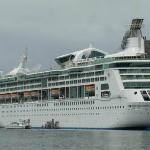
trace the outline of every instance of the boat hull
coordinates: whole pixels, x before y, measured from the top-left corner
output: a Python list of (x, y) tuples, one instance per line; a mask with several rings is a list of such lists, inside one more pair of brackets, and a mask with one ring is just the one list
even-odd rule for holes
[[(85, 100), (79, 100), (74, 103), (78, 105), (71, 105), (72, 103), (68, 101), (66, 102), (37, 102), (33, 103), (15, 104), (9, 104), (1, 106), (1, 110), (0, 126), (5, 127), (12, 122), (17, 121), (20, 119), (25, 120), (30, 119), (32, 127), (39, 127), (37, 128), (44, 127), (45, 123), (53, 119), (59, 123), (59, 128), (137, 128), (150, 127), (150, 104), (143, 102), (134, 103), (117, 100), (110, 101), (90, 100), (86, 100), (90, 103), (85, 102)], [(64, 104), (57, 106), (56, 107), (56, 103), (68, 103), (68, 105)], [(5, 110), (6, 108), (7, 106), (7, 110)], [(83, 105), (82, 102), (83, 101)]]

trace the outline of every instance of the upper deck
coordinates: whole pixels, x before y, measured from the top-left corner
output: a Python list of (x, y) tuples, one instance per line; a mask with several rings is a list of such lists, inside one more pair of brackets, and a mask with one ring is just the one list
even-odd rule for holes
[[(139, 28), (132, 28), (131, 36), (128, 37), (126, 45), (124, 49), (114, 54), (109, 54), (101, 50), (91, 47), (75, 52), (57, 57), (55, 60), (59, 65), (61, 69), (50, 70), (42, 72), (38, 72), (34, 73), (29, 71), (26, 67), (27, 55), (23, 55), (22, 59), (23, 58), (18, 67), (13, 70), (8, 74), (0, 76), (0, 99), (3, 99), (0, 102), (4, 102), (17, 101), (19, 100), (24, 101), (30, 98), (34, 100), (49, 99), (58, 99), (62, 94), (66, 98), (79, 98), (91, 96), (91, 97), (100, 96), (110, 93), (107, 79), (108, 77), (107, 73), (108, 69), (118, 71), (118, 75), (117, 76), (121, 81), (125, 88), (150, 88), (150, 59), (145, 56), (144, 45), (142, 34), (139, 34)], [(98, 94), (101, 92), (101, 95)]]
[(77, 63), (71, 63), (65, 68), (58, 69), (56, 70), (52, 70), (41, 72), (24, 74), (8, 75), (0, 76), (0, 83), (5, 82), (9, 82), (17, 80), (29, 80), (35, 78), (42, 78), (50, 76), (56, 76), (66, 74), (72, 74), (78, 72), (83, 72), (90, 69), (95, 70), (99, 65), (100, 70), (111, 68), (118, 68), (127, 67), (125, 68), (136, 67), (145, 68), (150, 67), (150, 59), (148, 58), (143, 57), (139, 56), (124, 56), (126, 57), (121, 57), (103, 58), (91, 58), (82, 60)]

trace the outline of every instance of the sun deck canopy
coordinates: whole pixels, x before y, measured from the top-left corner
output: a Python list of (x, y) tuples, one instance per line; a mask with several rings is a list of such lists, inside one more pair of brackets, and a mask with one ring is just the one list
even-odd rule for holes
[(60, 56), (55, 59), (56, 62), (61, 66), (65, 66), (73, 63), (75, 64), (83, 60), (89, 59), (92, 58), (104, 58), (108, 53), (105, 52), (101, 50), (94, 48), (86, 48), (88, 49), (79, 50), (75, 52)]

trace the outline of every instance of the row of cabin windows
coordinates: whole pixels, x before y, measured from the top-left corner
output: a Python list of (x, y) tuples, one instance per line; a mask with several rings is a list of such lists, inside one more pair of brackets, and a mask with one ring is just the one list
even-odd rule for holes
[[(96, 104), (95, 103), (94, 101), (83, 101), (77, 102), (73, 101), (75, 102), (64, 102), (54, 103), (54, 106), (68, 106), (77, 105), (90, 104), (88, 105), (92, 104)], [(18, 105), (14, 105), (8, 106), (9, 105), (3, 106), (2, 107), (2, 108), (6, 108), (4, 109), (9, 108), (16, 108), (31, 107), (48, 107), (49, 106), (48, 103), (44, 103), (42, 104), (35, 104), (21, 105), (22, 104)]]
[(122, 57), (118, 56), (120, 57), (115, 57), (112, 59), (117, 60), (127, 60), (140, 59), (140, 60), (143, 59), (145, 59), (140, 56), (124, 56)]
[(1, 107), (4, 108), (16, 108), (29, 107), (48, 107), (49, 106), (48, 103), (44, 103), (42, 104), (30, 104), (24, 105), (26, 104), (13, 105), (7, 106), (9, 105), (3, 106)]
[(150, 88), (150, 82), (124, 82), (123, 84), (125, 89), (139, 89), (146, 88)]
[(0, 100), (0, 104), (4, 104), (15, 103), (20, 103), (31, 102), (44, 100), (48, 100), (48, 95), (39, 93), (39, 95), (35, 96), (30, 96), (26, 97), (22, 95), (21, 96), (19, 92), (18, 95), (15, 97), (10, 97), (12, 96), (8, 97), (1, 97)]
[(28, 84), (41, 83), (41, 79), (35, 79), (33, 80), (29, 80), (23, 81), (19, 81), (16, 83), (11, 83), (5, 84), (8, 86), (6, 87), (11, 86), (23, 85)]
[[(106, 77), (98, 77), (94, 78), (91, 78), (79, 80), (74, 80), (70, 81), (62, 82), (48, 83), (48, 86), (58, 86), (67, 84), (71, 84), (84, 83), (89, 82), (102, 81), (106, 80)], [(21, 90), (28, 89), (39, 88), (43, 85), (39, 84), (34, 84), (36, 85), (31, 85), (25, 86), (27, 85), (14, 87), (9, 88), (7, 87), (8, 88), (3, 87), (3, 89), (0, 89), (0, 92), (11, 91)]]
[[(120, 67), (150, 67), (150, 63), (148, 62), (149, 63), (145, 62), (141, 62), (135, 63), (136, 62), (132, 62), (130, 63), (115, 63), (109, 64), (109, 68)], [(33, 78), (34, 77), (35, 78), (47, 75), (48, 76), (52, 74), (51, 72), (44, 72), (40, 74), (37, 74), (27, 75), (26, 78)], [(101, 75), (105, 73), (102, 71), (98, 71), (100, 72), (95, 72), (95, 76), (97, 74), (99, 74)], [(4, 79), (0, 81), (4, 81), (3, 80), (7, 82), (8, 80), (9, 79)], [(61, 72), (57, 71), (57, 75)], [(142, 68), (140, 72), (144, 72), (142, 70)], [(84, 75), (84, 73), (86, 77), (86, 74), (84, 72), (83, 77)], [(88, 72), (87, 75), (88, 76), (89, 76)], [(91, 75), (93, 74), (92, 72)], [(31, 81), (32, 83), (32, 80)]]
[[(84, 73), (70, 74), (70, 77), (69, 75), (65, 76), (66, 75), (60, 76), (58, 75), (61, 74), (65, 73), (65, 71), (63, 72), (58, 71), (54, 71), (52, 72), (46, 72), (35, 74), (27, 75), (22, 77), (22, 76), (10, 78), (1, 79), (1, 83), (6, 83), (4, 84), (0, 84), (0, 88), (6, 87), (6, 86), (8, 87), (27, 84), (40, 83), (41, 83), (42, 79), (42, 77), (47, 76), (45, 77), (50, 76), (54, 76), (52, 77), (48, 77), (48, 80), (52, 81), (61, 80), (72, 78), (81, 77), (87, 77), (95, 75), (103, 75), (104, 73), (104, 71), (100, 71)], [(83, 71), (99, 70), (102, 69), (102, 65), (95, 65), (97, 66), (90, 67), (80, 68), (77, 70), (81, 71), (85, 72)], [(23, 81), (17, 81), (20, 79), (25, 80)], [(36, 79), (37, 78), (39, 79)]]
[(104, 75), (104, 71), (99, 71), (95, 72), (91, 72), (85, 73), (76, 74), (72, 74), (65, 76), (59, 76), (49, 77), (48, 80), (51, 81), (64, 80), (69, 79), (80, 78), (94, 76)]
[(61, 71), (52, 71), (50, 72), (43, 72), (34, 74), (26, 75), (26, 79), (37, 78), (41, 78), (46, 76), (57, 75), (61, 73)]
[[(64, 106), (79, 105), (84, 105), (85, 103), (85, 105), (89, 104), (90, 105), (94, 104), (94, 101), (81, 101), (79, 102), (64, 102), (54, 103), (54, 106)], [(48, 106), (48, 103), (44, 103), (46, 104), (40, 104), (30, 105), (32, 106), (28, 105), (15, 105), (13, 106), (14, 105), (10, 106), (2, 106), (2, 108), (15, 108), (30, 107), (43, 107)]]
[(35, 84), (40, 83), (41, 83), (41, 79), (33, 79), (35, 80), (30, 80), (22, 81), (12, 82), (4, 84), (0, 84), (0, 88), (7, 87), (21, 86), (33, 84), (37, 83)]
[(2, 79), (1, 78), (0, 83), (4, 83), (13, 82), (17, 80), (17, 78), (16, 77), (10, 78), (6, 78), (8, 77)]
[(87, 104), (91, 105), (95, 103), (94, 101), (81, 101), (79, 102), (66, 102), (54, 103), (54, 106), (65, 106), (78, 105), (85, 105), (83, 104), (89, 105)]
[(131, 69), (133, 68), (129, 69), (121, 69), (119, 70), (120, 74), (124, 74), (131, 73), (135, 74), (136, 73), (143, 73), (141, 74), (146, 73), (150, 73), (150, 69), (138, 69), (140, 68), (136, 69)]
[(91, 78), (79, 80), (66, 81), (62, 82), (58, 82), (48, 83), (48, 86), (55, 86), (66, 85), (64, 84), (68, 85), (71, 84), (84, 83), (89, 82), (102, 81), (106, 80), (106, 77), (98, 77), (94, 78)]
[(75, 108), (77, 107), (73, 108), (63, 108), (49, 109), (37, 109), (23, 110), (11, 110), (7, 111), (9, 110), (5, 111), (0, 111), (3, 113), (12, 113), (21, 112), (19, 113), (28, 112), (39, 112), (42, 111), (42, 112), (46, 111), (44, 112), (49, 111), (61, 111), (76, 110), (99, 110), (103, 109), (107, 110), (114, 109), (118, 109), (125, 108), (125, 106), (105, 106), (101, 107), (81, 107)]
[(11, 91), (22, 90), (29, 89), (40, 88), (41, 86), (41, 84), (35, 84), (35, 85), (21, 86), (17, 87), (19, 86), (15, 87), (8, 88), (8, 87), (1, 89), (0, 88), (0, 92)]
[[(129, 67), (150, 67), (150, 63), (148, 62), (119, 62), (110, 64), (109, 65), (108, 67), (111, 68), (116, 68)], [(108, 64), (104, 64), (104, 66), (106, 65)]]
[(53, 76), (51, 75), (56, 76), (57, 74), (57, 76), (61, 74), (64, 74), (79, 71), (83, 71), (84, 73), (84, 71), (99, 70), (103, 68), (103, 65), (94, 65), (96, 66), (81, 68), (76, 68), (76, 71), (74, 67), (74, 69), (72, 72), (72, 69), (62, 71), (58, 71), (44, 72), (36, 74), (26, 75), (26, 79), (34, 78), (46, 76)]
[(29, 115), (31, 114), (25, 115), (2, 115), (2, 117), (26, 117), (29, 116), (27, 117), (38, 116), (36, 117), (41, 116), (80, 116), (85, 115), (83, 116), (88, 115), (88, 116), (91, 115), (98, 115), (98, 116), (102, 114), (100, 113), (96, 112), (98, 113), (74, 113), (68, 114), (70, 113), (60, 114), (33, 114)]
[[(11, 77), (11, 78), (7, 76), (6, 78), (1, 79), (1, 83), (10, 82), (17, 81), (19, 79), (24, 79), (28, 80), (27, 83), (28, 81), (31, 82), (29, 81), (34, 82), (36, 80), (39, 80), (34, 78), (41, 78), (45, 76), (50, 76), (54, 75), (52, 76), (57, 76), (61, 74), (71, 73), (72, 72), (71, 70), (73, 69), (69, 69), (69, 70), (66, 71), (65, 69), (62, 73), (62, 71), (55, 71), (45, 72), (34, 74), (27, 75), (23, 75), (18, 77)], [(101, 70), (103, 67), (103, 65), (98, 65), (100, 64), (90, 67), (92, 66), (89, 67), (79, 68), (78, 68), (75, 70), (74, 71), (75, 73), (77, 69), (77, 73), (79, 69), (79, 71), (84, 71), (82, 72), (86, 71), (97, 70)], [(31, 79), (35, 80), (34, 81), (29, 80)]]
[(150, 79), (150, 75), (121, 75), (121, 79), (124, 80), (132, 80), (145, 79)]
[(74, 110), (88, 110), (89, 109), (93, 110), (96, 108), (92, 107), (82, 107), (78, 108), (74, 107), (75, 108), (63, 108), (49, 109), (33, 109), (27, 110), (29, 109), (23, 110), (14, 110), (0, 111), (3, 113), (12, 113), (21, 112), (19, 113), (23, 112), (21, 113), (26, 112), (38, 112), (43, 111), (41, 112), (47, 111), (51, 111), (49, 112), (54, 111), (61, 111)]
[(116, 109), (125, 108), (125, 106), (104, 106), (100, 107), (85, 107), (71, 108), (58, 108), (50, 110), (52, 111), (57, 111), (62, 110), (60, 111), (65, 110), (77, 110), (90, 109), (94, 109), (92, 110), (97, 109), (95, 110), (104, 109)]
[(31, 102), (32, 101), (33, 102), (39, 100), (36, 96), (36, 99), (35, 97), (31, 97), (30, 99), (25, 98), (21, 99), (17, 98), (4, 98), (2, 99), (1, 97), (0, 102), (0, 104), (7, 104), (14, 103), (18, 103)]

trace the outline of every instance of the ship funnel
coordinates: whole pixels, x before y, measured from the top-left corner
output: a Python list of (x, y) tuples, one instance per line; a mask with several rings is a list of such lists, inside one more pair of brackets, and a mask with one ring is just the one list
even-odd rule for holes
[(145, 55), (144, 38), (143, 38), (141, 29), (143, 21), (143, 19), (133, 19), (131, 25), (130, 24), (130, 29), (126, 32), (123, 38), (121, 46), (123, 50), (123, 51), (110, 55), (105, 56), (107, 57), (118, 57), (135, 56), (143, 56), (141, 57), (145, 56)]
[(123, 38), (122, 43), (121, 45), (122, 49), (131, 48), (136, 47), (134, 48), (139, 48), (144, 54), (144, 42), (142, 33), (141, 29), (142, 27), (143, 19), (133, 19), (131, 25), (130, 24), (130, 29), (126, 32)]

